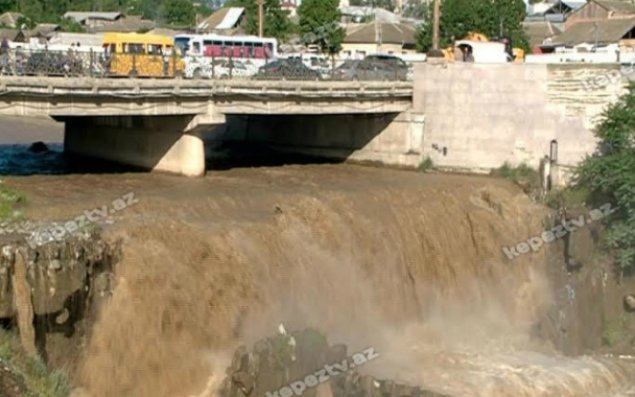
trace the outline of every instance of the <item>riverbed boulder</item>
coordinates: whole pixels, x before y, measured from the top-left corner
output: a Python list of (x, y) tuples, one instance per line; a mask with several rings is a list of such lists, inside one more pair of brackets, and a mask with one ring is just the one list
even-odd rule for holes
[(48, 147), (45, 143), (41, 141), (38, 141), (33, 143), (29, 146), (28, 150), (33, 153), (44, 153), (49, 151)]
[[(257, 342), (251, 352), (243, 345), (235, 353), (232, 363), (228, 369), (219, 396), (224, 397), (404, 397), (451, 397), (424, 389), (418, 386), (399, 384), (389, 380), (379, 380), (360, 373), (354, 364), (354, 355), (350, 358), (346, 344), (329, 345), (324, 334), (311, 328), (289, 334), (283, 333)], [(325, 368), (335, 366), (346, 369), (334, 372), (330, 375)]]

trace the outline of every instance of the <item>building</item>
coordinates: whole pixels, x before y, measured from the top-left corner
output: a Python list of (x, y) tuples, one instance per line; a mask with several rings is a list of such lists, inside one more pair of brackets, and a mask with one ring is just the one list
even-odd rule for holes
[(0, 16), (0, 25), (9, 28), (20, 28), (20, 26), (18, 26), (18, 22), (20, 18), (24, 18), (24, 15), (20, 13), (16, 12), (7, 12), (1, 15)]
[(47, 40), (56, 32), (58, 32), (62, 30), (61, 26), (56, 24), (37, 24), (35, 28), (29, 31), (29, 37), (42, 39)]
[(110, 25), (114, 23), (124, 17), (122, 13), (116, 12), (68, 12), (64, 14), (64, 18), (71, 19), (88, 29)]
[(529, 40), (530, 47), (533, 49), (540, 47), (544, 42), (562, 33), (563, 31), (563, 25), (546, 20), (527, 20), (523, 22), (523, 27)]
[(405, 24), (399, 23), (384, 23), (367, 23), (350, 29), (342, 44), (342, 50), (339, 55), (344, 58), (356, 58), (375, 53), (397, 54), (407, 54), (416, 53), (416, 31), (415, 27)]
[(224, 7), (213, 13), (209, 17), (197, 24), (197, 31), (204, 33), (221, 33), (233, 30), (238, 28), (242, 22), (245, 15), (245, 9), (241, 7)]
[(371, 19), (383, 22), (397, 23), (401, 21), (401, 17), (398, 15), (382, 8), (376, 8), (364, 6), (346, 6), (344, 7), (340, 7), (340, 11), (342, 16), (342, 22), (347, 23), (362, 23), (367, 20)]
[(47, 42), (51, 45), (64, 45), (69, 46), (72, 44), (80, 43), (80, 47), (102, 47), (104, 34), (82, 33), (58, 32), (54, 32), (51, 36)]
[(587, 0), (557, 0), (545, 13), (547, 19), (554, 22), (564, 22), (571, 14), (587, 5)]
[(120, 32), (124, 33), (145, 32), (154, 29), (156, 25), (155, 21), (143, 19), (141, 16), (131, 16), (133, 15), (120, 18), (114, 22), (109, 24), (93, 26), (92, 28), (88, 28), (87, 31), (92, 33), (109, 32)]
[(635, 52), (635, 15), (629, 18), (619, 18), (578, 22), (570, 27), (562, 33), (552, 38), (550, 45), (552, 47), (562, 46), (569, 47), (579, 47), (583, 46), (589, 48), (598, 47), (613, 46), (623, 54)]
[(581, 22), (602, 21), (612, 19), (629, 18), (635, 15), (635, 3), (624, 0), (589, 0), (586, 4), (569, 15), (565, 23), (565, 30), (577, 23)]
[(7, 39), (8, 41), (15, 42), (23, 43), (26, 42), (26, 37), (24, 33), (20, 30), (18, 29), (0, 29), (0, 40), (2, 40)]

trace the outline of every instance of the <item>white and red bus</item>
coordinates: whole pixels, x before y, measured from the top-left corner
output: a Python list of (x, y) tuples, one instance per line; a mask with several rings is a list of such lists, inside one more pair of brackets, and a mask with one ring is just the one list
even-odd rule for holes
[(210, 34), (202, 35), (198, 34), (183, 34), (175, 36), (175, 42), (181, 49), (186, 56), (198, 56), (220, 58), (236, 58), (261, 60), (278, 58), (276, 38), (262, 38), (255, 36), (226, 36)]

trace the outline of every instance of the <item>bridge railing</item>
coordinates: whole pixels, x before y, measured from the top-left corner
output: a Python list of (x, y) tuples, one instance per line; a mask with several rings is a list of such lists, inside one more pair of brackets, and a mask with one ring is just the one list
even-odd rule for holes
[(392, 68), (382, 65), (371, 68), (348, 69), (323, 67), (318, 69), (309, 68), (301, 62), (294, 62), (286, 60), (268, 60), (263, 64), (258, 64), (252, 60), (246, 59), (189, 57), (181, 58), (174, 53), (166, 54), (107, 53), (102, 51), (84, 50), (75, 47), (67, 51), (35, 50), (20, 48), (7, 50), (0, 54), (0, 74), (15, 76), (54, 76), (106, 78), (174, 78), (223, 80), (230, 79), (285, 80), (315, 81), (319, 80), (360, 81), (401, 81), (409, 79), (405, 70), (396, 67)]

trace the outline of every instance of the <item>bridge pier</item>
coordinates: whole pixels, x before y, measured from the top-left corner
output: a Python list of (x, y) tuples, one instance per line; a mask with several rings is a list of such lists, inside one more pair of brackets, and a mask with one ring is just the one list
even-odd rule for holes
[(205, 156), (204, 143), (200, 133), (198, 116), (188, 115), (173, 115), (169, 116), (105, 116), (69, 117), (62, 119), (65, 123), (64, 149), (66, 153), (101, 159), (151, 170), (167, 172), (190, 176), (201, 176), (205, 174)]

